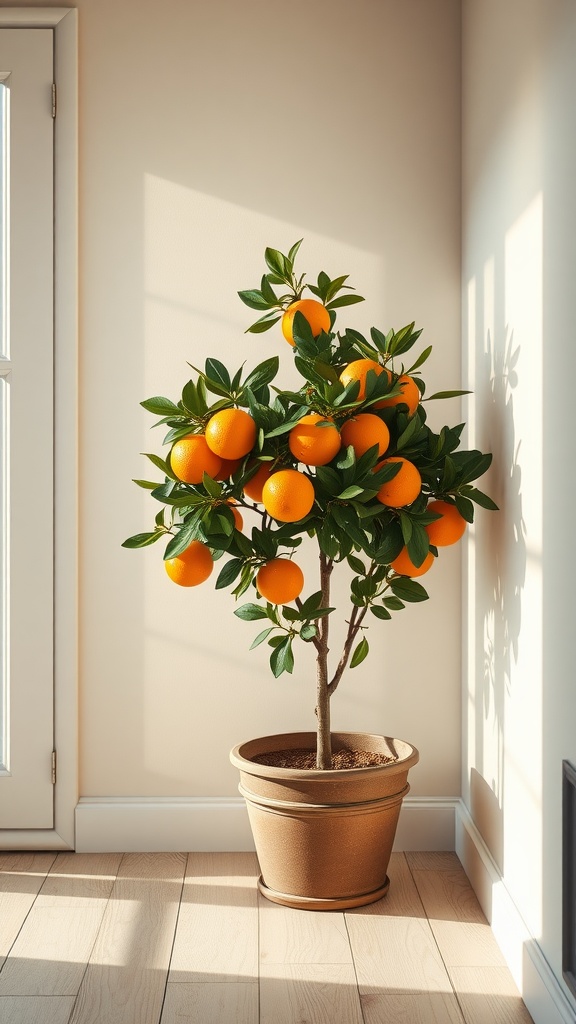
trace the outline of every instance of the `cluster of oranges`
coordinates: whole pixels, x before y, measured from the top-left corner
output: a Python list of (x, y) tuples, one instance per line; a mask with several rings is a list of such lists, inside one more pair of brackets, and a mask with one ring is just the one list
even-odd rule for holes
[[(345, 448), (351, 445), (357, 458), (377, 445), (379, 467), (399, 463), (397, 474), (378, 489), (376, 499), (388, 508), (401, 509), (413, 503), (421, 493), (422, 483), (420, 472), (414, 463), (399, 455), (385, 456), (390, 444), (390, 431), (376, 411), (403, 403), (412, 417), (420, 401), (420, 390), (411, 376), (403, 374), (395, 381), (400, 393), (373, 403), (373, 411), (350, 415), (339, 427), (331, 417), (313, 411), (302, 418), (288, 433), (288, 447), (295, 462), (307, 468), (326, 466)], [(234, 407), (219, 410), (210, 417), (203, 433), (192, 433), (173, 443), (169, 459), (171, 470), (178, 479), (189, 484), (200, 484), (206, 474), (216, 480), (228, 480), (255, 448), (258, 428), (253, 417), (243, 409)], [(270, 517), (281, 523), (295, 523), (305, 518), (313, 509), (315, 493), (310, 474), (293, 467), (278, 466), (272, 461), (263, 461), (244, 486), (244, 497), (262, 505)], [(274, 604), (286, 604), (298, 599), (304, 585), (303, 570), (291, 559), (280, 557), (267, 561), (257, 572), (256, 585), (260, 595)], [(165, 562), (167, 573), (173, 581), (183, 586), (195, 586), (207, 579), (213, 568), (212, 554), (207, 544), (194, 540), (182, 554)], [(440, 546), (455, 543), (464, 533), (466, 522), (453, 504), (437, 500), (427, 506), (440, 517), (426, 527), (430, 544)], [(330, 314), (323, 304), (313, 299), (301, 299), (290, 306), (282, 318), (282, 331), (287, 341), (294, 346), (292, 330), (296, 311), (305, 316), (315, 337), (330, 330)], [(351, 361), (339, 375), (344, 386), (355, 382), (359, 384), (358, 401), (365, 400), (368, 373), (386, 374), (392, 384), (392, 372), (374, 360), (365, 358)], [(390, 564), (396, 573), (413, 577), (424, 574), (434, 562), (431, 551), (420, 566), (414, 565), (405, 548)], [(227, 499), (237, 529), (242, 530), (242, 518), (232, 499)]]
[[(351, 444), (358, 460), (375, 445), (378, 452), (378, 468), (390, 464), (400, 464), (397, 474), (378, 488), (376, 499), (387, 508), (400, 509), (412, 504), (421, 493), (422, 480), (416, 465), (400, 455), (385, 457), (390, 441), (389, 429), (376, 411), (404, 404), (410, 417), (416, 412), (420, 398), (418, 386), (409, 374), (402, 374), (395, 383), (400, 392), (372, 403), (372, 412), (363, 412), (350, 416), (338, 427), (331, 417), (316, 412), (303, 416), (288, 433), (288, 447), (295, 462), (308, 468), (328, 465), (346, 446)], [(204, 433), (192, 433), (175, 441), (170, 452), (170, 467), (175, 476), (184, 483), (201, 484), (205, 473), (217, 480), (229, 479), (240, 467), (255, 445), (257, 428), (253, 417), (242, 409), (221, 409), (208, 419)], [(272, 461), (263, 461), (244, 486), (245, 497), (261, 505), (272, 518), (283, 523), (298, 522), (312, 511), (316, 496), (311, 476), (293, 467), (278, 466)], [(274, 604), (286, 604), (297, 599), (304, 586), (302, 569), (290, 558), (278, 557), (263, 563), (256, 573), (256, 587), (261, 596)], [(179, 555), (164, 562), (171, 581), (185, 587), (194, 587), (208, 579), (213, 567), (212, 552), (202, 541), (194, 541)], [(430, 545), (438, 547), (454, 544), (462, 537), (466, 524), (455, 505), (440, 500), (428, 503), (427, 509), (440, 517), (425, 527)], [(315, 337), (330, 330), (330, 314), (324, 305), (315, 299), (300, 299), (289, 306), (282, 318), (282, 331), (289, 344), (294, 345), (293, 323), (296, 312), (303, 314)], [(358, 402), (365, 400), (368, 374), (386, 374), (389, 384), (393, 383), (393, 374), (373, 359), (359, 358), (350, 362), (338, 376), (342, 385), (359, 383)], [(390, 564), (397, 573), (411, 577), (424, 574), (434, 562), (434, 555), (429, 551), (421, 565), (415, 565), (405, 548)], [(233, 514), (236, 529), (242, 530), (242, 515), (231, 498), (227, 503)]]

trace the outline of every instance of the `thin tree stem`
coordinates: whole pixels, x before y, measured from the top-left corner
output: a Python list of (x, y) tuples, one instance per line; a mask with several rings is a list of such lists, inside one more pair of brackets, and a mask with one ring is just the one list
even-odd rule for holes
[[(316, 767), (320, 769), (330, 769), (332, 764), (331, 755), (330, 704), (328, 677), (328, 652), (329, 616), (324, 616), (317, 620), (318, 635), (316, 648), (317, 652), (317, 703), (316, 707), (317, 723), (317, 744)], [(324, 553), (320, 551), (321, 608), (328, 607), (330, 598), (330, 576), (332, 571), (333, 563)]]

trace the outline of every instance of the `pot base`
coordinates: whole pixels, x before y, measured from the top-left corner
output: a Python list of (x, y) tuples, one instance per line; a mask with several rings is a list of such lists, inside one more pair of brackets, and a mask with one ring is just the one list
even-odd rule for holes
[(268, 887), (260, 874), (258, 881), (258, 888), (264, 897), (273, 902), (290, 908), (317, 911), (340, 911), (360, 907), (378, 901), (386, 895), (389, 889), (390, 881), (387, 875), (384, 884), (377, 889), (370, 892), (354, 896), (320, 899), (298, 896), (282, 893)]

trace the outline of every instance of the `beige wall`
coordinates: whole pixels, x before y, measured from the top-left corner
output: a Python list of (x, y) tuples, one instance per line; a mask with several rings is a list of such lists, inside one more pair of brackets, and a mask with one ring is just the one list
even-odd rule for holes
[[(353, 6), (340, 0), (268, 0), (164, 0), (78, 0), (80, 41), (81, 519), (80, 795), (234, 795), (237, 779), (227, 760), (231, 745), (255, 735), (314, 726), (313, 665), (299, 652), (294, 677), (272, 680), (265, 650), (247, 651), (257, 630), (235, 618), (229, 592), (176, 589), (165, 577), (159, 547), (135, 553), (120, 548), (121, 540), (152, 525), (153, 501), (130, 482), (149, 473), (139, 452), (158, 450), (160, 438), (138, 402), (154, 393), (177, 397), (192, 364), (214, 355), (235, 367), (279, 353), (290, 379), (290, 351), (278, 333), (257, 338), (243, 334), (251, 316), (235, 293), (259, 281), (266, 244), (285, 250), (302, 236), (302, 270), (349, 274), (368, 302), (340, 320), (365, 330), (417, 321), (436, 350), (428, 377), (431, 388), (460, 386), (459, 87), (459, 3), (455, 0), (359, 0)], [(335, 727), (379, 731), (406, 738), (421, 748), (421, 765), (413, 774), (413, 793), (457, 796), (460, 782), (460, 565), (458, 552), (449, 550), (430, 581), (431, 601), (372, 629), (372, 656), (341, 685), (333, 709)], [(458, 422), (458, 402), (437, 414)]]
[(463, 105), (464, 329), (466, 370), (477, 397), (471, 411), (474, 438), (497, 453), (489, 484), (502, 512), (479, 522), (468, 555), (464, 776), (463, 789), (474, 819), (500, 869), (518, 910), (557, 976), (561, 977), (561, 759), (576, 761), (576, 700), (572, 667), (574, 554), (571, 503), (574, 497), (571, 409), (573, 405), (575, 300), (574, 295), (576, 142), (573, 129), (574, 96), (576, 92), (576, 10), (565, 0), (466, 0), (463, 7)]

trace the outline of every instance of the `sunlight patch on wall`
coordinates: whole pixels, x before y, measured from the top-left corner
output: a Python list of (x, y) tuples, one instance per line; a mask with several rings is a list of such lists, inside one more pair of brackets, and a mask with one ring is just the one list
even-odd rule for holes
[[(505, 320), (513, 332), (513, 341), (504, 353), (508, 395), (513, 395), (513, 431), (509, 439), (509, 474), (503, 496), (509, 525), (502, 571), (505, 575), (502, 608), (507, 617), (510, 684), (506, 692), (506, 724), (505, 773), (508, 807), (514, 809), (507, 818), (504, 840), (504, 860), (516, 865), (510, 885), (520, 893), (529, 889), (533, 892), (533, 917), (529, 924), (533, 935), (541, 934), (541, 891), (534, 891), (542, 885), (542, 642), (543, 410), (543, 197), (539, 193), (508, 231), (505, 238)], [(521, 848), (527, 834), (532, 837), (532, 848), (529, 855)], [(527, 642), (521, 643), (520, 628)]]

